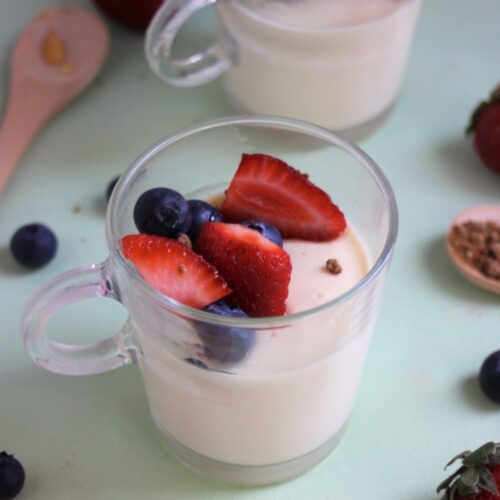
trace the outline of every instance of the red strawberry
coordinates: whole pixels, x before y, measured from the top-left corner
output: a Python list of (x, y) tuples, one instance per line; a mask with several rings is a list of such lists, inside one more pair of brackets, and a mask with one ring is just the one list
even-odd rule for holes
[(240, 222), (251, 219), (261, 220), (274, 224), (279, 230), (284, 238), (295, 238), (316, 241), (332, 240), (340, 235), (347, 226), (343, 213), (332, 202), (328, 194), (309, 181), (306, 176), (279, 159), (261, 154), (243, 154), (239, 167), (227, 191), (221, 209), (224, 219), (233, 222)]
[(458, 455), (447, 464), (447, 467), (457, 460), (462, 459), (462, 466), (451, 476), (440, 484), (437, 489), (438, 493), (443, 490), (444, 494), (443, 500), (500, 500), (500, 443), (489, 442), (479, 448), (473, 452), (467, 451)]
[(286, 311), (285, 302), (288, 296), (288, 289), (292, 269), (289, 255), (280, 247), (263, 236), (258, 231), (235, 224), (208, 222), (201, 230), (196, 241), (196, 250), (209, 262), (217, 267), (233, 290), (233, 296), (238, 305), (249, 315), (258, 317), (284, 315)]
[(483, 102), (477, 107), (472, 116), (467, 132), (474, 134), (474, 147), (482, 162), (488, 167), (496, 172), (500, 173), (500, 84), (492, 93), (489, 100)]
[(215, 268), (198, 255), (182, 244), (174, 240), (157, 236), (141, 234), (126, 235), (122, 240), (123, 255), (135, 265), (143, 279), (150, 285), (161, 293), (186, 305), (196, 308), (202, 308), (230, 294), (231, 290)]
[(150, 21), (158, 9), (165, 0), (94, 0), (95, 3), (110, 17), (116, 21), (132, 29), (140, 31), (144, 31), (147, 27)]

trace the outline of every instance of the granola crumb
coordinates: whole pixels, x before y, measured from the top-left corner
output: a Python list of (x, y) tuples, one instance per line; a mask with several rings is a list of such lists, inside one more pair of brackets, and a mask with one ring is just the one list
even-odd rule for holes
[(190, 249), (192, 249), (192, 243), (188, 235), (183, 233), (180, 233), (177, 239), (178, 241), (178, 242), (184, 245)]
[(72, 209), (73, 213), (79, 213), (81, 210), (81, 206), (77, 205), (73, 206)]
[(342, 272), (342, 268), (340, 264), (337, 259), (333, 258), (332, 259), (328, 259), (325, 266), (328, 272), (332, 274), (337, 275), (341, 273)]
[(454, 225), (451, 230), (449, 236), (449, 243), (459, 256), (463, 260), (488, 278), (500, 281), (500, 224), (493, 221), (478, 222), (474, 221), (467, 221), (461, 224)]

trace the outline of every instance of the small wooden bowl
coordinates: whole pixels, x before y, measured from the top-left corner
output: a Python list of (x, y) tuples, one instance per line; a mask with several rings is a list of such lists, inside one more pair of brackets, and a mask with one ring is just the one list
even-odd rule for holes
[(454, 225), (460, 224), (469, 221), (479, 222), (492, 221), (500, 224), (500, 205), (490, 204), (492, 205), (481, 205), (468, 208), (456, 216), (453, 221), (447, 234), (446, 245), (448, 253), (454, 265), (461, 274), (474, 284), (493, 293), (500, 294), (500, 281), (487, 277), (464, 260), (452, 246), (450, 240), (451, 230)]

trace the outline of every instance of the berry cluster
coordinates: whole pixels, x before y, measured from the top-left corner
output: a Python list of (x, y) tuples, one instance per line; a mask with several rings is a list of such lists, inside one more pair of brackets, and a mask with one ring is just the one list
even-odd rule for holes
[[(144, 280), (159, 292), (185, 305), (202, 309), (211, 313), (234, 318), (279, 316), (285, 314), (292, 267), (291, 259), (283, 247), (283, 238), (297, 238), (314, 241), (333, 240), (344, 231), (346, 224), (344, 216), (326, 193), (309, 181), (307, 177), (280, 160), (263, 154), (244, 154), (220, 207), (213, 206), (203, 200), (187, 200), (175, 190), (165, 187), (150, 188), (138, 198), (133, 211), (134, 222), (140, 233), (126, 236), (122, 239), (123, 255), (132, 262)], [(223, 362), (241, 361), (254, 342), (255, 332), (249, 328), (224, 326), (200, 322), (195, 326), (208, 358)], [(199, 367), (198, 361), (189, 357), (189, 362)]]

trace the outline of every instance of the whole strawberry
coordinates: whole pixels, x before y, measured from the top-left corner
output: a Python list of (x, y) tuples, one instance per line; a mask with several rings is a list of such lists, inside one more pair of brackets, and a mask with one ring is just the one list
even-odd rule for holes
[(482, 162), (488, 167), (496, 172), (500, 173), (500, 84), (491, 94), (488, 101), (483, 101), (475, 110), (471, 118), (470, 124), (467, 130), (467, 134), (474, 134), (474, 147)]
[(500, 443), (489, 442), (472, 452), (468, 451), (461, 453), (455, 457), (448, 463), (446, 467), (450, 466), (457, 460), (462, 459), (462, 465), (448, 478), (438, 486), (437, 492), (444, 491), (443, 500), (500, 500)]
[(147, 27), (150, 21), (164, 0), (92, 0), (100, 9), (117, 22), (137, 31), (144, 31)]

